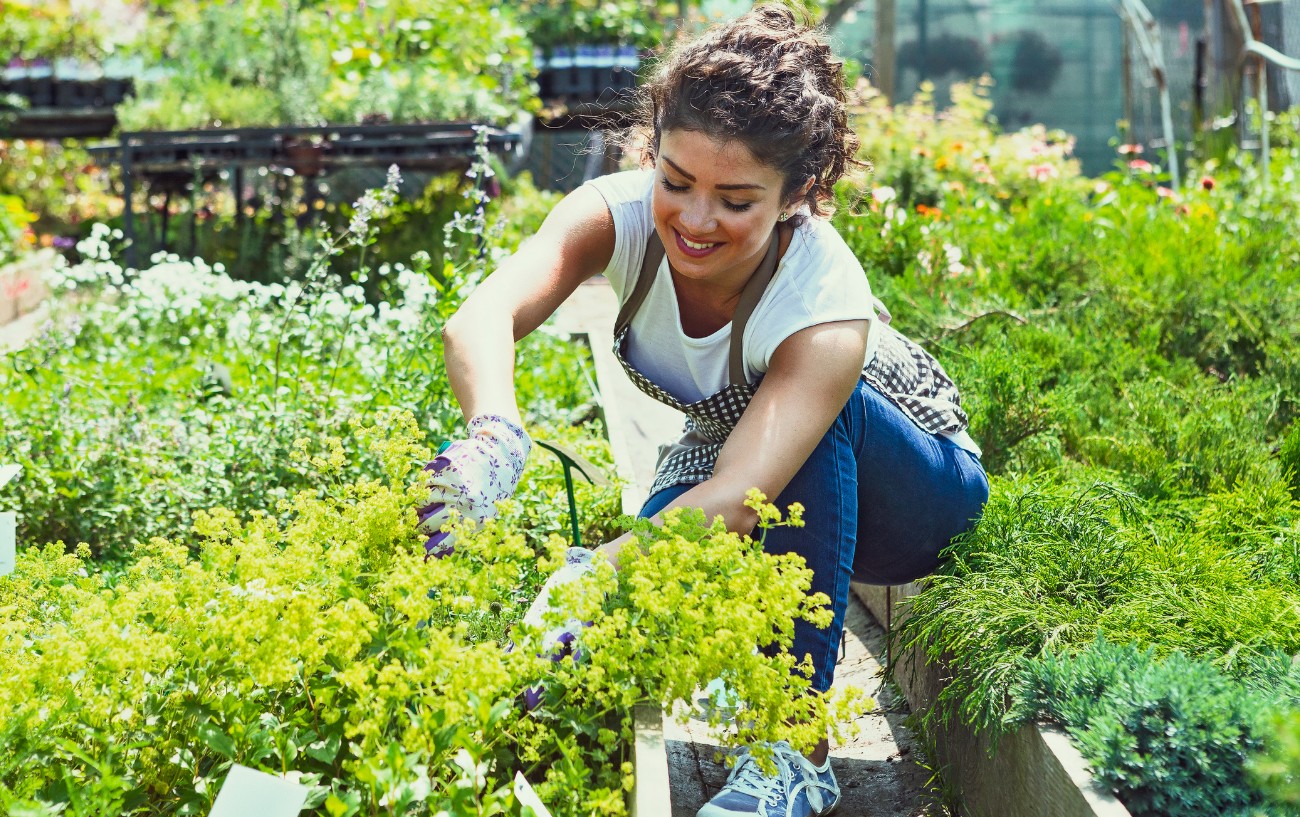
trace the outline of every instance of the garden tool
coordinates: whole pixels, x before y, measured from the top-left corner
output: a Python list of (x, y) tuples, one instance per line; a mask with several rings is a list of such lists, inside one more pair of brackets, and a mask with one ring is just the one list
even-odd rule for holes
[(582, 548), (572, 473), (574, 468), (592, 484), (601, 487), (608, 486), (610, 482), (601, 469), (596, 466), (569, 447), (559, 443), (553, 443), (535, 439), (536, 444), (555, 454), (559, 458), (562, 465), (566, 492), (569, 506), (572, 537), (572, 546)]

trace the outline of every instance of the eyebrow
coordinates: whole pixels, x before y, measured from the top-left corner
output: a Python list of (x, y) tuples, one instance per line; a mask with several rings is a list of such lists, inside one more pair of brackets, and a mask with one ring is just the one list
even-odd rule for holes
[[(719, 190), (765, 190), (764, 185), (752, 184), (719, 184), (714, 187)], [(661, 158), (677, 172), (691, 182), (697, 181), (696, 177), (689, 173), (665, 155), (661, 154)]]

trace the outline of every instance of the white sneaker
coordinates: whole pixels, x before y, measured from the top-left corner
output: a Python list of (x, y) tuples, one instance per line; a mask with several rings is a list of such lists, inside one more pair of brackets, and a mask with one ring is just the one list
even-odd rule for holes
[(829, 814), (838, 805), (841, 796), (838, 784), (830, 768), (829, 759), (820, 767), (815, 766), (784, 740), (771, 745), (777, 772), (774, 776), (764, 775), (748, 748), (743, 750), (729, 776), (727, 783), (719, 793), (697, 812), (697, 817), (811, 817)]

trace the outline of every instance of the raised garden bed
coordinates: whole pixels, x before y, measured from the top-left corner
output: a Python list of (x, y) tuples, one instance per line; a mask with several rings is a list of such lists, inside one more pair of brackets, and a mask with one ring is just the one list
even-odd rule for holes
[[(954, 718), (933, 736), (943, 777), (960, 791), (963, 811), (971, 817), (1131, 817), (1124, 805), (1094, 781), (1083, 758), (1062, 729), (1049, 724), (1030, 724), (1002, 737), (996, 746)], [(890, 654), (890, 672), (901, 688), (913, 712), (923, 712), (931, 707), (952, 673), (947, 663), (930, 661), (918, 646)], [(854, 584), (852, 589), (881, 624), (890, 630), (906, 613), (906, 600), (918, 591), (917, 584), (889, 587)]]

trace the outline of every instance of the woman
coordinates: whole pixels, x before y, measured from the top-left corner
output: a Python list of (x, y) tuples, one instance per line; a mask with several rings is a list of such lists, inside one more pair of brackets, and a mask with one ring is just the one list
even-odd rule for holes
[[(933, 358), (892, 329), (857, 260), (826, 219), (833, 186), (852, 162), (857, 140), (847, 125), (841, 66), (825, 43), (783, 7), (762, 6), (677, 48), (647, 87), (646, 168), (595, 179), (561, 200), (529, 243), (485, 280), (444, 328), (450, 382), (469, 422), (469, 434), (431, 463), (433, 496), (422, 514), (431, 554), (448, 549), (447, 535), (437, 531), (450, 508), (482, 521), (514, 490), (531, 444), (520, 420), (513, 385), (514, 342), (536, 329), (585, 280), (603, 271), (620, 299), (615, 352), (639, 388), (687, 415), (687, 435), (663, 455), (642, 517), (685, 505), (723, 516), (731, 531), (751, 532), (757, 516), (743, 504), (747, 489), (756, 487), (782, 507), (800, 501), (808, 510), (805, 528), (767, 531), (767, 551), (800, 553), (814, 573), (813, 591), (829, 595), (835, 616), (829, 630), (798, 622), (793, 653), (813, 656), (815, 691), (830, 687), (852, 579), (884, 585), (911, 581), (935, 569), (941, 549), (969, 526), (987, 500), (988, 484), (954, 386)], [(725, 788), (699, 812), (700, 817), (825, 814), (840, 800), (825, 741), (807, 758), (777, 743), (778, 775), (765, 777), (747, 752), (740, 756)], [(589, 570), (591, 554), (576, 550), (548, 587)], [(615, 564), (625, 536), (600, 547)], [(528, 618), (537, 621), (550, 593), (546, 588)]]

